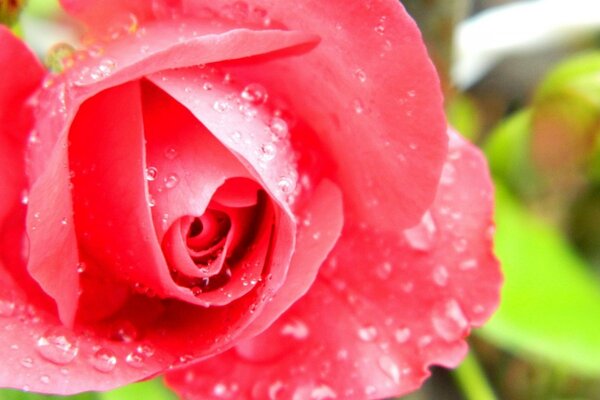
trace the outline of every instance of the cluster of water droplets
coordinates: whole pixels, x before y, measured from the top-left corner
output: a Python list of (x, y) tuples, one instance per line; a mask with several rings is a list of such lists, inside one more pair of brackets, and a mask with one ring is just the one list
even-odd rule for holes
[[(237, 152), (257, 161), (252, 165), (257, 166), (260, 174), (275, 182), (274, 186), (277, 194), (292, 204), (300, 192), (299, 178), (296, 166), (296, 156), (290, 141), (290, 124), (288, 111), (275, 106), (279, 100), (273, 102), (267, 88), (258, 82), (239, 83), (230, 73), (223, 72), (212, 66), (200, 66), (198, 74), (191, 79), (179, 78), (185, 80), (184, 94), (197, 106), (201, 106), (202, 98), (196, 95), (198, 91), (211, 92), (211, 107), (213, 112), (221, 116), (225, 124), (232, 125), (227, 140), (230, 147)], [(240, 123), (230, 123), (231, 116)], [(171, 78), (162, 76), (163, 82)]]

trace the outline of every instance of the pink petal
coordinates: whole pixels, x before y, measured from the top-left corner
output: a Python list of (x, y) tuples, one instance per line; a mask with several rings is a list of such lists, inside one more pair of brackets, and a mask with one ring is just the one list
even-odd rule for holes
[(52, 333), (65, 333), (54, 313), (54, 307), (51, 300), (44, 296), (38, 286), (25, 274), (26, 266), (21, 253), (25, 227), (25, 208), (21, 201), (26, 199), (23, 156), (27, 135), (32, 128), (33, 120), (31, 112), (26, 105), (27, 99), (41, 82), (43, 71), (36, 58), (5, 28), (0, 26), (0, 66), (3, 78), (0, 83), (0, 163), (3, 167), (3, 178), (0, 182), (0, 318), (3, 332), (0, 336), (0, 355), (3, 361), (0, 370), (0, 386), (36, 391), (67, 394), (94, 388), (101, 390), (134, 381), (148, 375), (148, 372), (129, 367), (124, 361), (128, 353), (135, 350), (134, 345), (118, 346), (114, 350), (121, 365), (116, 365), (112, 373), (99, 371), (93, 365), (103, 365), (95, 355), (97, 351), (96, 346), (104, 342), (91, 340), (88, 335), (67, 333), (68, 340), (77, 347), (64, 346), (65, 352), (44, 343), (52, 343)]
[(169, 384), (188, 399), (229, 398), (241, 399), (262, 398), (348, 398), (383, 398), (401, 395), (417, 388), (428, 374), (427, 367), (433, 364), (455, 367), (467, 351), (464, 339), (471, 327), (481, 325), (497, 306), (501, 279), (496, 260), (491, 251), (492, 187), (482, 156), (476, 149), (453, 134), (441, 184), (434, 204), (418, 226), (405, 231), (403, 235), (378, 232), (349, 223), (345, 228), (343, 235), (310, 291), (264, 333), (239, 345), (235, 349), (192, 367), (168, 375)]
[(175, 220), (186, 215), (201, 216), (218, 188), (223, 185), (228, 178), (249, 178), (250, 175), (246, 169), (193, 115), (174, 99), (155, 86), (146, 82), (143, 86), (143, 99), (145, 134), (147, 141), (147, 154), (146, 171), (153, 171), (152, 179), (148, 181), (149, 192), (155, 204), (152, 210), (154, 225), (160, 241), (165, 230)]
[[(416, 26), (397, 0), (361, 2), (307, 0), (294, 2), (267, 0), (247, 1), (248, 16), (263, 13), (267, 26), (281, 26), (318, 35), (322, 40), (316, 48), (299, 57), (256, 60), (240, 60), (227, 70), (249, 82), (261, 83), (271, 93), (283, 98), (297, 118), (310, 124), (337, 168), (332, 180), (341, 185), (347, 210), (371, 225), (395, 229), (414, 225), (433, 200), (446, 149), (446, 126), (438, 80)], [(195, 10), (211, 9), (222, 16), (230, 2), (225, 0), (183, 0), (184, 14), (194, 14)], [(243, 26), (249, 19), (239, 18), (234, 22)]]

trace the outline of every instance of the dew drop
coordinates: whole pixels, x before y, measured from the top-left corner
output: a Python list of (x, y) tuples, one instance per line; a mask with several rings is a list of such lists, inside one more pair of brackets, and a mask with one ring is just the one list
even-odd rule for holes
[(170, 175), (165, 178), (164, 177), (164, 182), (165, 186), (167, 189), (171, 189), (175, 187), (179, 183), (179, 179), (177, 175), (175, 174), (170, 174)]
[(29, 193), (27, 190), (23, 190), (21, 194), (21, 204), (26, 205), (29, 203)]
[(423, 216), (421, 222), (417, 225), (404, 231), (404, 236), (410, 246), (414, 249), (422, 251), (426, 251), (430, 250), (434, 243), (437, 229), (435, 222), (430, 212), (428, 210)]
[(444, 286), (446, 285), (448, 281), (449, 275), (447, 268), (443, 265), (439, 265), (434, 268), (433, 273), (433, 281), (439, 286)]
[(394, 337), (397, 342), (401, 344), (405, 343), (410, 339), (411, 333), (410, 329), (408, 327), (404, 327), (402, 328), (396, 329), (394, 333)]
[(432, 310), (432, 324), (435, 330), (441, 338), (449, 342), (459, 339), (466, 333), (468, 326), (468, 322), (459, 304), (456, 300), (452, 299), (439, 304)]
[(291, 193), (295, 189), (295, 185), (291, 178), (287, 177), (281, 177), (278, 182), (278, 186), (280, 191), (285, 194), (287, 194)]
[(330, 387), (324, 384), (321, 384), (313, 389), (310, 393), (310, 398), (314, 400), (327, 400), (336, 399), (337, 397), (337, 393)]
[(77, 264), (77, 273), (79, 274), (83, 274), (87, 268), (87, 264), (82, 261)]
[(213, 85), (209, 82), (204, 82), (202, 86), (203, 90), (208, 91), (212, 90), (213, 89)]
[(298, 340), (302, 340), (307, 338), (309, 334), (309, 329), (307, 325), (303, 321), (299, 320), (294, 320), (284, 325), (281, 330), (281, 334), (285, 336), (290, 336)]
[(156, 177), (157, 177), (158, 171), (156, 167), (147, 167), (145, 171), (145, 179), (148, 181), (155, 181)]
[(283, 382), (279, 381), (275, 381), (269, 386), (268, 391), (268, 399), (271, 400), (278, 400), (281, 392), (282, 391), (284, 386)]
[(33, 359), (28, 357), (21, 359), (20, 363), (23, 367), (28, 368), (32, 368), (34, 363)]
[(387, 18), (385, 16), (381, 16), (379, 20), (379, 24), (374, 28), (375, 32), (380, 35), (384, 35), (386, 27), (385, 26)]
[(383, 356), (378, 359), (378, 364), (382, 371), (389, 377), (390, 377), (395, 384), (399, 384), (400, 382), (401, 373), (399, 367), (391, 357), (387, 356)]
[(475, 259), (469, 259), (462, 261), (459, 265), (459, 269), (465, 271), (469, 270), (476, 269), (478, 265), (478, 261)]
[(367, 76), (365, 72), (360, 68), (359, 68), (354, 71), (354, 75), (357, 80), (361, 83), (365, 83), (367, 79)]
[(376, 338), (378, 333), (376, 328), (373, 326), (368, 326), (364, 327), (360, 327), (357, 331), (358, 337), (362, 340), (366, 342), (368, 342), (372, 341)]
[(116, 62), (110, 58), (106, 58), (99, 63), (96, 67), (92, 69), (90, 73), (90, 77), (94, 80), (98, 80), (101, 78), (110, 76), (116, 67)]
[(455, 179), (456, 172), (455, 168), (452, 164), (446, 163), (443, 168), (442, 171), (440, 179), (440, 183), (444, 185), (450, 185), (454, 183)]
[(382, 279), (386, 279), (390, 277), (391, 274), (393, 269), (393, 265), (388, 261), (387, 261), (378, 265), (376, 269), (376, 273), (378, 277)]
[(60, 329), (50, 329), (42, 336), (37, 340), (36, 345), (37, 350), (41, 356), (47, 360), (59, 365), (64, 365), (73, 361), (77, 355), (79, 351), (77, 340), (68, 330), (58, 328)]
[(0, 299), (0, 317), (10, 317), (14, 314), (16, 307), (15, 303), (11, 301), (2, 299), (1, 301)]
[(44, 375), (40, 376), (40, 381), (45, 384), (49, 384), (50, 383), (50, 379), (48, 375)]
[(356, 99), (352, 102), (352, 106), (356, 114), (360, 114), (358, 115), (365, 113), (365, 107), (363, 102), (359, 99)]
[(169, 160), (174, 160), (178, 155), (178, 153), (176, 149), (172, 147), (169, 147), (165, 149), (164, 154), (165, 158), (166, 158)]
[(240, 95), (242, 99), (243, 99), (251, 103), (256, 105), (263, 104), (268, 100), (268, 94), (265, 88), (261, 85), (257, 83), (252, 83), (246, 86), (245, 86)]
[(75, 51), (74, 47), (69, 44), (65, 43), (59, 43), (51, 47), (46, 57), (46, 64), (50, 70), (56, 73), (59, 73), (69, 68), (73, 65), (74, 61), (73, 54), (74, 56)]
[(95, 352), (91, 360), (91, 363), (94, 368), (99, 371), (105, 373), (111, 372), (115, 369), (117, 362), (117, 358), (114, 352), (105, 348), (101, 348)]
[(231, 136), (234, 142), (239, 143), (241, 141), (242, 137), (242, 135), (240, 131), (235, 131), (233, 132), (232, 132)]
[(64, 218), (62, 218), (61, 221), (61, 225), (62, 225), (66, 226), (68, 223), (68, 221), (66, 217)]
[(136, 368), (142, 368), (144, 365), (145, 361), (144, 356), (140, 354), (134, 351), (135, 352), (131, 352), (126, 356), (125, 361), (129, 366)]
[(213, 104), (213, 109), (218, 112), (221, 113), (222, 113), (230, 109), (231, 106), (230, 105), (228, 101), (224, 100), (216, 100)]
[(130, 343), (137, 339), (138, 335), (138, 332), (135, 326), (130, 322), (126, 320), (118, 321), (113, 327), (112, 331), (110, 335), (110, 339), (116, 341), (126, 343)]
[(279, 139), (283, 139), (287, 138), (289, 133), (289, 129), (287, 124), (286, 121), (278, 117), (274, 117), (271, 121), (269, 127), (274, 136)]
[(275, 158), (277, 150), (274, 144), (272, 143), (264, 143), (260, 146), (259, 151), (259, 160), (267, 162), (272, 160)]

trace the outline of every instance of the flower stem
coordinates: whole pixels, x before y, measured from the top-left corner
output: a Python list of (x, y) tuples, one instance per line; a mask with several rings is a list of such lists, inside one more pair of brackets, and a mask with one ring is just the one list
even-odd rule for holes
[(482, 368), (472, 349), (467, 355), (460, 366), (452, 372), (456, 382), (467, 400), (498, 400), (488, 381)]

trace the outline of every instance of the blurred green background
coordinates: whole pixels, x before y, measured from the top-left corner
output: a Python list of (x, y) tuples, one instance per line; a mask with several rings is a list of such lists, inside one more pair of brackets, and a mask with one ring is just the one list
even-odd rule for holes
[[(458, 369), (449, 372), (439, 367), (421, 390), (404, 398), (411, 400), (537, 400), (600, 400), (600, 1), (596, 0), (503, 0), (402, 0), (421, 28), (442, 80), (449, 121), (470, 140), (482, 148), (487, 156), (496, 184), (496, 250), (506, 276), (500, 309), (490, 322), (470, 338), (472, 352)], [(56, 2), (49, 0), (31, 0), (20, 17), (7, 8), (0, 6), (0, 20), (25, 36), (41, 56), (51, 40), (63, 40), (73, 34), (61, 26), (62, 15), (57, 11)], [(158, 379), (106, 393), (93, 393), (70, 397), (75, 400), (166, 399), (174, 398)], [(57, 396), (44, 396), (0, 389), (1, 400), (62, 398)], [(47, 29), (54, 29), (56, 36), (48, 39)]]

